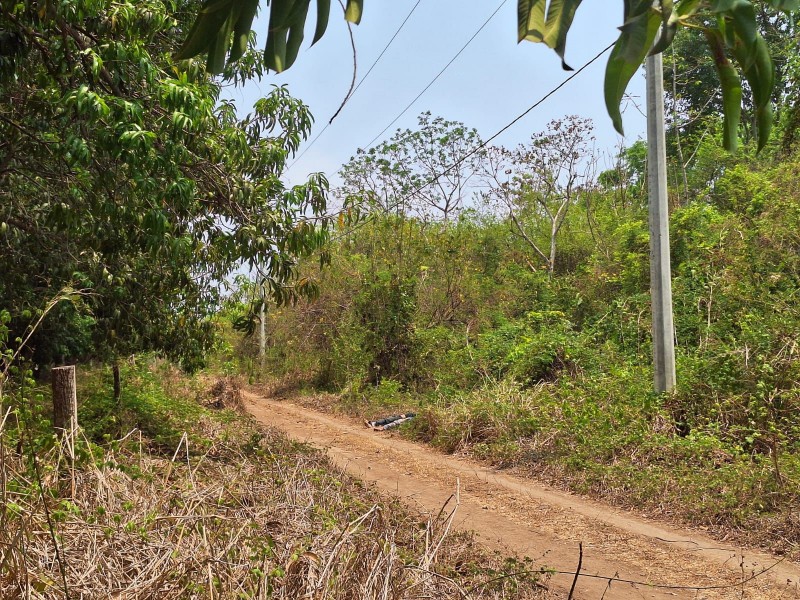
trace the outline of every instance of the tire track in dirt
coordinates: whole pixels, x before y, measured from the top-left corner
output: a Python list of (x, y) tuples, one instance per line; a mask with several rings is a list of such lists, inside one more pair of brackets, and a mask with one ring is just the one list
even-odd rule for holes
[[(550, 489), (530, 480), (521, 479), (460, 459), (445, 455), (389, 434), (374, 432), (350, 422), (283, 401), (264, 398), (244, 391), (245, 408), (259, 421), (282, 430), (291, 438), (323, 448), (338, 467), (394, 495), (415, 508), (435, 515), (460, 483), (460, 503), (454, 524), (476, 532), (480, 541), (489, 548), (533, 558), (538, 566), (544, 564), (558, 571), (574, 571), (578, 560), (578, 543), (583, 542), (584, 557), (575, 597), (587, 600), (656, 600), (682, 598), (701, 600), (741, 598), (755, 600), (800, 598), (800, 566), (763, 553), (735, 548), (694, 532), (669, 527), (596, 502)], [(607, 577), (659, 584), (696, 587), (735, 586), (722, 589), (693, 590), (660, 588), (615, 581), (609, 588)], [(572, 583), (573, 575), (553, 575), (549, 587), (565, 594)], [(740, 586), (741, 581), (769, 567), (769, 571)]]

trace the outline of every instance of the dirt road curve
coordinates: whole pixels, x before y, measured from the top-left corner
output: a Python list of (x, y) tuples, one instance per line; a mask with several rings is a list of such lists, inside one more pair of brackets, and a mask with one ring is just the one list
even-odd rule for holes
[[(455, 521), (459, 527), (474, 530), (486, 546), (532, 558), (556, 570), (575, 571), (578, 559), (578, 543), (583, 542), (584, 559), (575, 597), (585, 600), (670, 599), (771, 599), (800, 598), (800, 566), (764, 554), (730, 547), (698, 534), (665, 526), (598, 503), (555, 491), (531, 481), (509, 476), (458, 458), (446, 456), (419, 445), (283, 401), (268, 399), (244, 392), (245, 408), (263, 423), (279, 428), (295, 440), (308, 442), (326, 450), (337, 466), (426, 512), (436, 513), (460, 483), (460, 504)], [(566, 593), (572, 582), (572, 575), (554, 575), (549, 587)], [(676, 587), (672, 588), (615, 582), (610, 586), (604, 576)], [(689, 590), (679, 586), (707, 587), (734, 586), (714, 589)], [(769, 567), (768, 571), (741, 585), (741, 581)]]

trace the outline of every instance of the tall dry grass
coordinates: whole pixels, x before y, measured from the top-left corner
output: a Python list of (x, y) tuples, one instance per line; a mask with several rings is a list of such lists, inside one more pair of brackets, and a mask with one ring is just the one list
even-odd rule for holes
[(136, 431), (103, 448), (78, 440), (79, 465), (72, 470), (58, 444), (34, 457), (23, 445), (9, 445), (7, 432), (0, 429), (0, 598), (112, 598), (125, 599), (220, 598), (396, 599), (405, 598), (545, 598), (544, 577), (509, 576), (512, 570), (530, 570), (530, 566), (483, 553), (468, 536), (452, 534), (453, 501), (434, 518), (411, 514), (397, 503), (384, 500), (358, 482), (337, 471), (322, 457), (242, 418), (225, 424), (209, 416), (196, 425), (209, 442), (202, 454), (194, 454), (185, 435), (173, 455), (160, 454)]

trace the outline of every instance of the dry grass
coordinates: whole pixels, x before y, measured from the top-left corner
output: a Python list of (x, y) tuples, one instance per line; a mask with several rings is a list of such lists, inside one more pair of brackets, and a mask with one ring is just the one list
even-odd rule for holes
[(502, 576), (508, 572), (531, 567), (482, 553), (468, 536), (449, 534), (452, 506), (433, 519), (410, 514), (398, 504), (384, 501), (360, 483), (334, 470), (324, 458), (242, 418), (225, 424), (208, 415), (197, 426), (210, 443), (202, 456), (192, 452), (185, 435), (173, 456), (155, 453), (137, 431), (103, 449), (80, 442), (81, 465), (73, 471), (58, 446), (40, 454), (35, 464), (24, 446), (20, 455), (0, 428), (0, 493), (0, 598), (314, 598), (394, 599), (399, 598), (545, 598), (541, 578)]
[(208, 394), (200, 401), (203, 405), (210, 408), (221, 409), (225, 408), (241, 412), (244, 408), (241, 395), (241, 386), (237, 378), (228, 376), (228, 377), (219, 378), (211, 387)]

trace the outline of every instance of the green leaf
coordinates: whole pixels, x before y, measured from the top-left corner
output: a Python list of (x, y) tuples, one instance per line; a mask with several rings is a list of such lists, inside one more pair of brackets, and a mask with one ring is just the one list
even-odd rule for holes
[(758, 151), (761, 151), (768, 141), (769, 139), (773, 124), (773, 110), (771, 102), (756, 108), (756, 123), (757, 129)]
[[(221, 10), (217, 10), (213, 12), (201, 12), (192, 27), (185, 42), (175, 56), (176, 60), (182, 60), (191, 58), (209, 50), (211, 44), (209, 40), (215, 40), (218, 32), (225, 22), (229, 15), (226, 11)], [(205, 6), (210, 6), (214, 4), (214, 0), (210, 0)]]
[(286, 29), (291, 24), (287, 21), (296, 1), (303, 2), (310, 2), (310, 0), (272, 0), (270, 13), (269, 26), (270, 32), (279, 29)]
[(677, 31), (678, 21), (675, 17), (673, 0), (660, 0), (660, 9), (662, 21), (662, 25), (660, 34), (658, 38), (650, 52), (650, 56), (662, 53), (672, 42)]
[(800, 0), (771, 0), (770, 4), (776, 9), (788, 12), (800, 9)]
[(295, 61), (297, 57), (304, 38), (304, 27), (310, 2), (305, 3), (305, 12), (298, 16), (298, 20), (296, 24), (292, 26), (289, 31), (287, 43), (284, 69), (288, 69)]
[(566, 70), (572, 70), (564, 60), (567, 36), (573, 21), (576, 10), (581, 3), (581, 0), (551, 0), (547, 12), (545, 43), (548, 47), (553, 48), (562, 61), (562, 67)]
[(518, 0), (518, 41), (542, 42), (554, 50), (562, 60), (562, 67), (567, 70), (571, 70), (564, 60), (567, 35), (581, 0), (551, 0), (548, 7), (546, 0)]
[(358, 25), (361, 21), (363, 10), (363, 0), (348, 0), (345, 13), (345, 18), (347, 21)]
[(295, 0), (294, 4), (290, 13), (286, 16), (285, 25), (287, 29), (295, 26), (296, 25), (304, 25), (310, 5), (310, 0)]
[(638, 14), (632, 11), (629, 15), (629, 19), (621, 29), (621, 34), (615, 44), (608, 62), (605, 75), (604, 87), (606, 107), (616, 130), (623, 135), (622, 117), (619, 106), (628, 84), (630, 80), (640, 67), (652, 45), (661, 23), (661, 18), (658, 12), (648, 7), (645, 2), (645, 10), (640, 6), (636, 7)]
[(734, 153), (738, 146), (738, 131), (741, 115), (741, 105), (742, 93), (741, 80), (736, 70), (727, 58), (721, 33), (713, 30), (706, 30), (706, 36), (711, 53), (721, 82), (724, 114), (723, 133), (723, 144), (726, 150)]
[(243, 56), (247, 48), (250, 32), (252, 28), (252, 24), (258, 10), (259, 0), (245, 0), (242, 4), (241, 12), (234, 27), (233, 36), (233, 41), (228, 61), (231, 63), (236, 61)]
[(242, 6), (238, 3), (228, 15), (228, 17), (218, 32), (215, 40), (213, 44), (213, 50), (209, 50), (207, 62), (207, 69), (210, 73), (217, 74), (221, 73), (224, 69), (226, 56), (230, 39), (233, 31), (234, 25), (237, 20)]
[(652, 2), (648, 0), (624, 0), (624, 23), (636, 18), (644, 13), (652, 7)]
[(314, 37), (312, 41), (312, 45), (319, 41), (323, 36), (328, 26), (330, 11), (330, 0), (317, 0), (317, 22)]
[(754, 7), (752, 3), (745, 0), (738, 0), (729, 12), (733, 20), (735, 30), (738, 37), (747, 45), (754, 44), (758, 33), (758, 26)]
[[(265, 61), (268, 68), (277, 72), (283, 72), (286, 62), (286, 50), (288, 31), (286, 23), (292, 8), (296, 0), (273, 0), (270, 13), (269, 28), (265, 52)], [(307, 1), (305, 0), (298, 0), (301, 2)]]
[(762, 149), (767, 142), (772, 129), (773, 115), (771, 102), (775, 79), (774, 67), (767, 43), (761, 35), (757, 34), (752, 50), (747, 48), (744, 44), (738, 44), (734, 49), (734, 53), (742, 69), (752, 91), (756, 114), (758, 141), (758, 151)]
[(693, 15), (697, 12), (701, 5), (701, 0), (684, 0), (679, 2), (677, 6), (674, 7), (674, 16), (678, 19), (684, 19)]
[(233, 5), (234, 0), (208, 0), (201, 9), (200, 12), (202, 14), (210, 14), (218, 11), (222, 11), (229, 10)]
[(546, 31), (545, 16), (546, 0), (518, 0), (518, 41), (528, 40), (534, 42), (543, 42)]
[(267, 67), (279, 73), (284, 70), (286, 62), (286, 52), (288, 31), (284, 29), (277, 31), (271, 31), (268, 37), (267, 44), (265, 51), (265, 56)]

